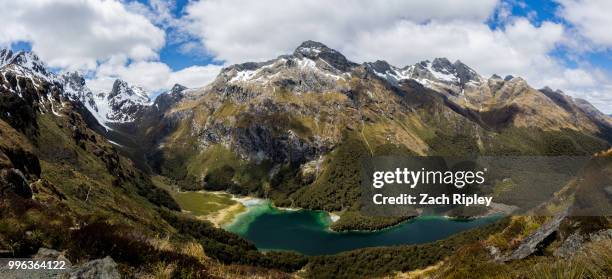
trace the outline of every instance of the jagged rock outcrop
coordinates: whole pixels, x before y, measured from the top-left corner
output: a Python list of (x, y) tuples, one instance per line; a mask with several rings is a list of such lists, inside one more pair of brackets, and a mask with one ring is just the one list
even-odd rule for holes
[(106, 257), (102, 259), (97, 259), (86, 263), (79, 267), (75, 267), (75, 269), (70, 272), (70, 279), (117, 279), (121, 278), (118, 270), (117, 265), (114, 260), (110, 257)]
[(252, 62), (234, 65), (223, 69), (216, 80), (211, 84), (212, 90), (239, 103), (244, 103), (263, 94), (269, 94), (268, 90), (274, 91), (307, 92), (320, 92), (337, 89), (341, 90), (342, 86), (338, 81), (342, 80), (349, 81), (352, 70), (359, 65), (349, 61), (340, 53), (320, 43), (308, 41), (297, 47), (293, 54), (280, 56), (276, 59), (265, 62), (257, 63)]
[(68, 268), (72, 267), (72, 264), (69, 259), (67, 259), (63, 252), (62, 252), (52, 249), (41, 247), (38, 251), (32, 258), (36, 260), (49, 261), (62, 261), (65, 263), (65, 267)]
[(43, 77), (49, 80), (54, 78), (54, 76), (47, 68), (45, 64), (41, 61), (37, 55), (32, 52), (20, 51), (16, 53), (9, 49), (2, 49), (0, 52), (0, 68), (7, 67), (14, 67), (14, 69), (19, 71), (29, 76), (30, 77), (34, 76)]
[(120, 123), (133, 122), (136, 116), (141, 113), (144, 109), (150, 105), (150, 100), (147, 93), (142, 88), (128, 84), (127, 82), (117, 79), (114, 83), (110, 92), (106, 93), (101, 93), (97, 95), (99, 110), (99, 114), (104, 118), (104, 122)]
[(155, 99), (153, 104), (150, 108), (154, 108), (160, 112), (164, 112), (180, 101), (185, 97), (184, 93), (188, 88), (184, 86), (179, 84), (175, 84), (170, 90), (161, 94)]
[(309, 40), (304, 42), (299, 46), (294, 51), (293, 55), (299, 59), (304, 58), (310, 59), (314, 61), (320, 59), (326, 62), (326, 63), (333, 68), (325, 67), (329, 70), (338, 70), (341, 72), (348, 72), (358, 65), (350, 61), (343, 55), (339, 52), (335, 50), (328, 47), (322, 43)]
[(549, 221), (540, 226), (537, 230), (522, 240), (520, 245), (508, 256), (502, 259), (506, 261), (518, 260), (523, 259), (531, 255), (536, 252), (540, 244), (558, 230), (561, 223), (567, 215), (567, 211), (563, 211), (563, 212), (555, 216)]
[(16, 169), (8, 168), (10, 169), (0, 169), (0, 198), (5, 197), (11, 193), (15, 194), (21, 197), (28, 199), (32, 197), (32, 191), (25, 176), (20, 170)]
[(583, 248), (584, 244), (589, 241), (600, 241), (606, 239), (612, 239), (612, 229), (608, 229), (584, 235), (579, 232), (580, 231), (575, 232), (568, 237), (564, 240), (559, 248), (554, 251), (553, 255), (557, 257), (570, 258)]

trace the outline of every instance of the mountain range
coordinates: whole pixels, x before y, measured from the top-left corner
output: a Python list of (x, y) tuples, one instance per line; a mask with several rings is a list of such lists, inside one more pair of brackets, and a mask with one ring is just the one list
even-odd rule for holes
[[(147, 91), (117, 79), (109, 92), (92, 92), (80, 73), (54, 73), (32, 52), (0, 51), (0, 192), (5, 199), (0, 210), (14, 217), (4, 222), (22, 222), (14, 230), (2, 231), (10, 225), (0, 226), (0, 249), (10, 246), (21, 255), (31, 255), (36, 247), (67, 247), (68, 251), (77, 251), (70, 242), (88, 248), (87, 227), (121, 223), (126, 229), (108, 229), (110, 237), (131, 237), (120, 233), (138, 226), (144, 235), (168, 234), (196, 240), (205, 245), (210, 256), (226, 264), (237, 263), (284, 270), (299, 270), (307, 261), (283, 262), (273, 253), (264, 255), (227, 232), (182, 219), (179, 206), (166, 191), (155, 186), (153, 176), (163, 175), (184, 190), (224, 190), (232, 193), (270, 198), (275, 205), (339, 212), (341, 219), (332, 226), (335, 230), (379, 229), (401, 222), (406, 218), (376, 218), (360, 214), (360, 157), (383, 155), (593, 155), (610, 149), (612, 142), (612, 119), (586, 101), (549, 88), (535, 89), (520, 77), (482, 76), (464, 63), (441, 58), (400, 67), (381, 61), (360, 64), (352, 62), (339, 52), (317, 42), (307, 40), (290, 53), (265, 62), (251, 62), (228, 66), (209, 84), (201, 88), (189, 89), (178, 84), (151, 101)], [(102, 249), (72, 256), (80, 259), (119, 251)], [(76, 235), (67, 229), (83, 231), (82, 238), (65, 239), (59, 235)], [(49, 221), (41, 226), (33, 216), (43, 216)], [(39, 234), (22, 240), (25, 233), (36, 229)], [(134, 272), (136, 264), (127, 258), (122, 259)], [(180, 261), (186, 269), (190, 261), (181, 254)], [(168, 255), (146, 245), (160, 255), (161, 260)], [(230, 256), (244, 253), (250, 257)]]
[[(224, 68), (215, 80), (203, 88), (188, 89), (178, 84), (151, 102), (146, 91), (117, 79), (109, 93), (93, 93), (78, 73), (57, 74), (50, 72), (35, 54), (26, 52), (15, 53), (5, 50), (1, 52), (4, 78), (20, 80), (7, 90), (19, 95), (21, 79), (30, 79), (35, 86), (45, 81), (57, 88), (56, 103), (49, 95), (40, 97), (54, 115), (67, 99), (84, 108), (85, 122), (114, 144), (143, 170), (171, 177), (186, 189), (211, 189), (271, 197), (281, 205), (340, 211), (358, 209), (357, 178), (349, 179), (346, 172), (358, 166), (343, 166), (361, 154), (377, 155), (396, 152), (419, 155), (486, 154), (591, 154), (609, 147), (612, 137), (612, 120), (585, 100), (574, 98), (549, 88), (534, 89), (521, 77), (483, 77), (462, 62), (439, 58), (399, 68), (382, 61), (359, 64), (350, 61), (340, 53), (318, 42), (305, 41), (292, 53), (265, 62), (237, 64)], [(344, 187), (337, 187), (337, 180), (342, 180)]]
[[(275, 197), (282, 204), (316, 209), (343, 210), (353, 207), (358, 194), (354, 189), (356, 181), (348, 182), (349, 172), (358, 166), (345, 166), (364, 154), (376, 155), (397, 152), (422, 155), (442, 154), (553, 154), (559, 152), (569, 154), (589, 154), (608, 147), (612, 138), (611, 120), (587, 102), (547, 88), (536, 90), (519, 77), (483, 77), (459, 61), (452, 63), (442, 58), (398, 68), (382, 61), (360, 64), (351, 62), (338, 52), (316, 42), (306, 41), (290, 55), (284, 55), (266, 62), (237, 64), (225, 68), (211, 84), (199, 89), (193, 89), (154, 122), (147, 120), (150, 116), (137, 117), (134, 123), (142, 129), (133, 134), (139, 146), (147, 146), (148, 153), (157, 152), (149, 160), (155, 171), (166, 174), (193, 187), (198, 184), (210, 189), (228, 189), (241, 193)], [(237, 183), (214, 183), (220, 176)], [(346, 188), (337, 185), (338, 178)]]

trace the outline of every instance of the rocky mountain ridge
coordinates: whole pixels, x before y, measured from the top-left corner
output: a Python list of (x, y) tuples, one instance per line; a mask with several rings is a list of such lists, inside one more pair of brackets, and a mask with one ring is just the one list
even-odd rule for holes
[[(185, 87), (177, 85), (151, 102), (144, 90), (120, 80), (115, 81), (111, 92), (94, 95), (78, 73), (69, 73), (58, 76), (38, 66), (44, 65), (34, 54), (2, 52), (3, 61), (7, 73), (17, 71), (24, 78), (45, 80), (55, 88), (55, 93), (40, 97), (45, 110), (57, 114), (65, 99), (80, 104), (106, 129), (105, 136), (143, 166), (152, 165), (155, 172), (180, 173), (176, 178), (189, 184), (214, 185), (207, 182), (215, 172), (225, 169), (232, 186), (239, 188), (248, 181), (235, 181), (245, 165), (260, 168), (268, 177), (253, 178), (269, 184), (283, 167), (292, 173), (293, 177), (306, 184), (324, 184), (331, 187), (324, 171), (348, 142), (353, 142), (360, 151), (346, 150), (358, 154), (378, 154), (390, 148), (421, 155), (461, 152), (484, 153), (496, 152), (529, 153), (554, 150), (546, 141), (515, 135), (507, 142), (500, 142), (499, 136), (507, 131), (537, 129), (543, 134), (579, 134), (598, 144), (590, 147), (566, 136), (559, 137), (574, 152), (586, 152), (609, 145), (612, 132), (609, 118), (585, 102), (549, 89), (535, 90), (520, 78), (509, 76), (503, 79), (495, 75), (486, 79), (461, 62), (439, 58), (399, 68), (382, 61), (359, 64), (350, 61), (340, 53), (318, 42), (305, 41), (292, 53), (266, 62), (237, 64), (224, 68), (212, 83), (202, 88), (187, 91)], [(300, 191), (282, 194), (287, 200), (299, 200), (315, 187), (303, 187)], [(211, 163), (210, 156), (224, 156), (230, 161)], [(246, 192), (255, 191), (265, 195), (260, 181)], [(352, 193), (350, 201), (359, 195), (354, 189), (344, 189)], [(452, 151), (450, 146), (461, 144), (460, 150)], [(526, 145), (525, 140), (538, 141)], [(347, 201), (341, 208), (352, 204)]]
[(173, 177), (187, 189), (214, 189), (273, 198), (278, 205), (330, 210), (358, 210), (359, 180), (354, 174), (359, 172), (359, 156), (394, 154), (433, 155), (482, 154), (489, 155), (518, 155), (591, 154), (608, 148), (612, 140), (612, 131), (607, 120), (564, 94), (535, 89), (519, 77), (483, 77), (460, 61), (453, 62), (440, 58), (401, 68), (395, 67), (383, 61), (359, 64), (350, 61), (340, 53), (320, 43), (306, 41), (293, 52), (265, 62), (237, 64), (224, 68), (214, 81), (202, 88), (191, 90), (186, 98), (178, 99), (164, 113), (134, 121), (142, 132), (131, 132), (137, 140), (146, 139), (145, 148), (149, 163), (155, 171)]
[[(35, 85), (43, 81), (53, 85), (58, 88), (59, 97), (82, 104), (85, 109), (92, 115), (99, 124), (107, 130), (112, 130), (111, 126), (116, 124), (131, 123), (147, 108), (156, 104), (149, 99), (149, 93), (140, 87), (128, 83), (117, 78), (109, 92), (94, 92), (89, 88), (83, 75), (77, 72), (67, 72), (59, 74), (52, 72), (38, 56), (32, 52), (24, 51), (14, 52), (9, 49), (1, 49), (0, 54), (0, 68), (9, 73), (9, 77), (20, 77), (33, 80)], [(157, 96), (161, 98), (160, 103), (165, 103), (168, 107), (167, 100), (176, 99), (178, 94), (188, 88), (178, 84), (170, 90)], [(5, 88), (20, 95), (19, 83), (15, 82), (15, 88)]]
[[(492, 114), (503, 115), (499, 118), (515, 117), (513, 125), (528, 126), (536, 122), (538, 126), (545, 126), (550, 129), (570, 128), (579, 130), (587, 129), (594, 133), (598, 127), (585, 117), (597, 118), (596, 122), (609, 126), (611, 120), (600, 117), (593, 117), (593, 112), (564, 94), (565, 98), (570, 98), (569, 102), (576, 110), (561, 108), (550, 99), (528, 85), (523, 79), (511, 76), (504, 78), (495, 75), (488, 79), (484, 78), (475, 71), (460, 61), (452, 63), (447, 58), (437, 58), (432, 61), (426, 61), (400, 68), (391, 65), (384, 61), (380, 61), (359, 65), (349, 61), (340, 53), (316, 42), (306, 41), (296, 49), (292, 55), (283, 55), (267, 62), (238, 64), (225, 68), (212, 84), (213, 88), (235, 98), (248, 98), (248, 91), (268, 91), (283, 90), (295, 92), (318, 92), (334, 90), (343, 91), (342, 87), (356, 74), (355, 70), (374, 74), (396, 87), (401, 87), (400, 83), (415, 81), (425, 87), (442, 94), (452, 102), (466, 109), (481, 114)], [(520, 109), (526, 113), (517, 113), (512, 111)], [(494, 126), (501, 123), (489, 123)]]
[[(179, 206), (167, 191), (157, 186), (150, 175), (135, 167), (134, 162), (126, 157), (117, 144), (110, 142), (108, 131), (100, 131), (99, 124), (82, 102), (91, 96), (84, 86), (82, 76), (59, 76), (24, 66), (37, 64), (17, 58), (0, 66), (0, 256), (8, 258), (31, 258), (39, 260), (47, 256), (73, 263), (71, 274), (45, 273), (29, 274), (28, 276), (51, 278), (66, 276), (87, 278), (99, 276), (113, 278), (126, 277), (130, 278), (153, 277), (152, 267), (172, 263), (171, 277), (218, 278), (222, 275), (231, 277), (232, 271), (219, 262), (249, 264), (253, 265), (257, 261), (270, 268), (281, 268), (284, 263), (259, 253), (253, 245), (240, 237), (214, 227), (210, 224), (181, 214)], [(0, 273), (11, 278), (22, 278), (24, 274), (14, 270)], [(161, 237), (167, 237), (169, 246), (156, 245)], [(295, 263), (289, 270), (298, 269), (304, 265), (304, 261)], [(197, 254), (185, 251), (189, 244)], [(21, 54), (16, 57), (35, 58), (35, 56)], [(264, 268), (261, 272), (282, 273)], [(271, 275), (262, 277), (279, 277)]]
[[(503, 220), (494, 226), (467, 232), (439, 242), (415, 246), (375, 247), (328, 256), (311, 258), (280, 252), (259, 253), (252, 243), (200, 221), (182, 216), (172, 197), (153, 183), (151, 174), (162, 174), (185, 190), (220, 190), (269, 198), (277, 205), (334, 211), (342, 216), (332, 229), (344, 230), (385, 228), (406, 219), (380, 218), (360, 215), (360, 159), (380, 155), (590, 155), (610, 148), (612, 140), (604, 117), (585, 103), (548, 89), (536, 90), (517, 77), (483, 79), (461, 63), (440, 59), (414, 65), (408, 73), (381, 62), (359, 65), (319, 43), (308, 41), (297, 48), (295, 52), (264, 63), (248, 63), (226, 67), (212, 84), (196, 90), (177, 85), (151, 102), (139, 89), (118, 80), (109, 94), (94, 95), (79, 74), (56, 75), (39, 65), (43, 65), (34, 54), (1, 52), (0, 84), (0, 215), (0, 254), (10, 250), (14, 256), (32, 256), (41, 246), (61, 250), (74, 262), (82, 262), (111, 255), (127, 277), (146, 276), (156, 267), (172, 265), (171, 275), (198, 274), (203, 278), (211, 277), (210, 268), (228, 275), (218, 262), (278, 269), (314, 278), (353, 272), (373, 277), (430, 267), (441, 276), (469, 267), (467, 274), (475, 274), (486, 264), (491, 275), (516, 267), (524, 269), (526, 264), (517, 258), (517, 266), (499, 266), (485, 246), (503, 256), (525, 245), (545, 243), (536, 227), (547, 228), (545, 218), (522, 217)], [(608, 217), (559, 221), (554, 237), (557, 245), (578, 231), (588, 235), (609, 227)], [(110, 101), (104, 117), (94, 114), (104, 110), (95, 98)], [(88, 119), (95, 124), (109, 125), (112, 130), (100, 132)], [(571, 202), (570, 191), (556, 198)], [(610, 248), (609, 241), (595, 246)], [(409, 74), (413, 78), (401, 78), (399, 74)], [(463, 256), (475, 258), (465, 263)]]
[(96, 102), (100, 108), (99, 113), (104, 120), (105, 123), (117, 123), (134, 122), (134, 116), (146, 107), (150, 106), (151, 102), (146, 91), (139, 87), (131, 85), (124, 81), (117, 78), (113, 84), (111, 91), (107, 93), (99, 93), (96, 97)]

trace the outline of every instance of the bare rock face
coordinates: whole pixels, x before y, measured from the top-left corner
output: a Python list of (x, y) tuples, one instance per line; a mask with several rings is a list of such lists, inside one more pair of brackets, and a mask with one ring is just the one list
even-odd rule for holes
[(564, 240), (562, 244), (553, 254), (554, 256), (564, 258), (570, 258), (579, 251), (583, 249), (584, 245), (589, 241), (601, 241), (607, 239), (612, 239), (612, 229), (608, 229), (585, 235), (581, 234), (577, 231)]
[(117, 264), (115, 262), (111, 257), (107, 256), (107, 257), (103, 259), (99, 259), (88, 262), (72, 271), (70, 274), (70, 279), (117, 279), (121, 278), (117, 268)]
[(141, 88), (136, 86), (130, 85), (126, 82), (118, 79), (114, 83), (111, 91), (105, 97), (108, 103), (108, 109), (105, 115), (109, 122), (130, 122), (134, 121), (135, 116), (150, 105), (150, 100), (148, 97), (146, 92)]
[(317, 146), (316, 143), (312, 143), (297, 136), (294, 132), (290, 131), (284, 134), (275, 136), (269, 127), (256, 125), (246, 128), (238, 128), (236, 131), (235, 144), (240, 154), (248, 154), (247, 158), (259, 161), (266, 159), (279, 163), (285, 162), (298, 163), (302, 163), (313, 159), (318, 154), (320, 149), (325, 148)]
[(173, 105), (177, 103), (184, 98), (183, 92), (187, 90), (188, 88), (179, 84), (175, 84), (169, 91), (161, 94), (155, 99), (153, 105), (148, 109), (154, 109), (160, 112), (164, 112)]
[(37, 260), (50, 261), (62, 261), (66, 263), (66, 267), (71, 267), (72, 263), (65, 257), (64, 253), (56, 250), (45, 248), (39, 248), (38, 252), (33, 257), (33, 259)]
[(576, 232), (571, 235), (562, 243), (561, 247), (554, 252), (554, 256), (565, 258), (568, 258), (579, 250), (583, 246), (585, 239), (585, 237), (581, 234), (577, 232)]
[(539, 245), (543, 242), (550, 236), (558, 230), (560, 225), (563, 220), (567, 215), (567, 211), (566, 211), (556, 216), (550, 221), (544, 224), (538, 229), (530, 235), (524, 239), (517, 249), (512, 252), (509, 256), (503, 259), (503, 261), (507, 261), (523, 259), (531, 255), (537, 251)]
[(12, 169), (4, 169), (0, 170), (0, 197), (7, 195), (9, 193), (13, 193), (21, 197), (28, 199), (32, 197), (32, 191), (24, 175), (20, 170), (11, 168)]
[(346, 59), (346, 57), (339, 52), (335, 50), (330, 48), (319, 42), (311, 41), (304, 41), (294, 52), (294, 56), (299, 58), (304, 57), (315, 60), (317, 59), (321, 59), (328, 63), (332, 67), (344, 72), (349, 71), (354, 67), (358, 65)]

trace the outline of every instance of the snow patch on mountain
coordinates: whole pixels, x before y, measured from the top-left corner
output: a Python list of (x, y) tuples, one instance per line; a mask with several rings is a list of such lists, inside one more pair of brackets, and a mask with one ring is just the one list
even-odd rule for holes
[(452, 83), (456, 83), (460, 80), (459, 79), (455, 74), (450, 72), (447, 68), (443, 68), (435, 69), (433, 67), (433, 63), (427, 63), (426, 66), (427, 69), (433, 76), (437, 81)]
[(322, 60), (315, 60), (305, 57), (286, 57), (256, 65), (237, 65), (229, 67), (224, 71), (229, 78), (228, 83), (232, 84), (251, 83), (263, 85), (268, 84), (276, 80), (280, 72), (285, 71), (294, 71), (298, 73), (304, 73), (313, 74), (318, 76), (337, 80), (347, 76), (332, 66), (326, 61)]
[(33, 78), (38, 78), (51, 83), (57, 81), (57, 76), (53, 73), (47, 70), (46, 65), (41, 61), (37, 55), (32, 52), (20, 51), (16, 53), (9, 49), (2, 49), (0, 52), (0, 69), (8, 70), (12, 71), (21, 76), (32, 79), (35, 85), (39, 85)]
[[(51, 72), (35, 53), (24, 51), (14, 52), (9, 49), (1, 49), (0, 54), (0, 73), (5, 79), (8, 72), (15, 76), (30, 79), (35, 87), (40, 87), (42, 83), (46, 82), (60, 89), (62, 97), (71, 101), (82, 103), (86, 108), (104, 128), (109, 129), (108, 123), (122, 123), (134, 121), (135, 114), (151, 104), (148, 94), (142, 88), (128, 84), (121, 80), (116, 80), (111, 91), (107, 93), (101, 93), (95, 94), (89, 89), (83, 76), (76, 72), (70, 72), (58, 74)], [(16, 88), (8, 90), (23, 98), (19, 83), (18, 82)], [(57, 115), (56, 104), (51, 104), (52, 112)], [(45, 98), (45, 102), (51, 102), (51, 98)]]
[(293, 54), (280, 56), (276, 59), (265, 62), (257, 63), (246, 63), (233, 65), (224, 69), (220, 75), (228, 83), (237, 85), (244, 84), (252, 84), (262, 86), (273, 84), (275, 82), (281, 82), (288, 80), (288, 77), (293, 77), (297, 80), (306, 76), (310, 79), (328, 80), (332, 82), (337, 80), (350, 78), (350, 73), (352, 69), (358, 65), (349, 61), (340, 53), (320, 43), (311, 41), (306, 41), (296, 48)]
[(400, 81), (412, 79), (420, 83), (424, 86), (432, 89), (436, 89), (440, 86), (454, 85), (462, 88), (466, 85), (479, 85), (484, 79), (473, 70), (459, 61), (451, 64), (446, 58), (437, 58), (432, 61), (423, 61), (416, 64), (407, 66), (403, 68), (399, 68), (389, 64), (384, 61), (378, 61), (371, 63), (365, 63), (365, 66), (378, 76), (392, 83), (397, 85)]
[(120, 123), (133, 122), (137, 113), (138, 113), (146, 107), (150, 106), (151, 102), (146, 92), (141, 87), (130, 85), (123, 80), (117, 79), (114, 83), (112, 89), (109, 93), (101, 93), (97, 95), (95, 99), (99, 110), (99, 114), (105, 123)]

